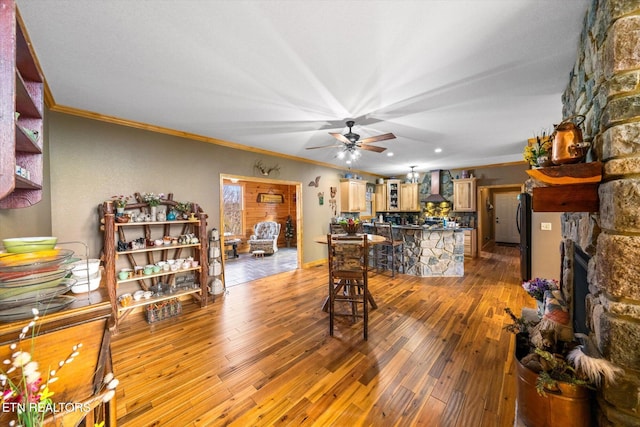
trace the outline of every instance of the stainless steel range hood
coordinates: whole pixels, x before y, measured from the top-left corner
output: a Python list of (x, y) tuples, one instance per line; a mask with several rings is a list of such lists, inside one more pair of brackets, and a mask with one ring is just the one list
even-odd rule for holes
[(430, 202), (434, 203), (449, 202), (444, 197), (440, 195), (440, 176), (441, 170), (432, 170), (431, 173), (431, 194), (424, 200), (428, 203)]

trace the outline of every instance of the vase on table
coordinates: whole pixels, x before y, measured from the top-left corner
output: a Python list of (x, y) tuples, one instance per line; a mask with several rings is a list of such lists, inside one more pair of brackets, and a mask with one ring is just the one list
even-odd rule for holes
[(544, 304), (542, 301), (536, 300), (537, 308), (537, 315), (541, 320), (544, 314)]

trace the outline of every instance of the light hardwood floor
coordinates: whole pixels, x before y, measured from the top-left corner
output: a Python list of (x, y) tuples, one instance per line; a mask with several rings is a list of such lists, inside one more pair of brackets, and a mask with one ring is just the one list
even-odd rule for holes
[(521, 306), (534, 306), (520, 285), (517, 248), (496, 247), (494, 253), (482, 252), (480, 258), (465, 260), (465, 278), (420, 278), (399, 274), (393, 280), (386, 274), (371, 274), (369, 285), (379, 308), (370, 312), (369, 340), (363, 342), (361, 324), (352, 325), (348, 319), (338, 321), (334, 338), (328, 336), (328, 315), (320, 309), (328, 283), (326, 266), (288, 272), (233, 287), (227, 295), (201, 310), (194, 304), (185, 304), (183, 316), (147, 326), (140, 314), (127, 319), (112, 344), (114, 371), (121, 382), (117, 390), (118, 426), (265, 426), (270, 425), (353, 426), (514, 426), (515, 384), (513, 361), (513, 338), (502, 327), (510, 321), (503, 309), (508, 306), (519, 312)]

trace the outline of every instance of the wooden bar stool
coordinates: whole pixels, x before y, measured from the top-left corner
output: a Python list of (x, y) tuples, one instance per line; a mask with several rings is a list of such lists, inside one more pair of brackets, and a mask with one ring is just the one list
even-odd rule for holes
[(385, 238), (385, 242), (375, 245), (374, 250), (374, 264), (377, 271), (384, 269), (391, 271), (391, 277), (394, 277), (396, 271), (400, 272), (401, 267), (404, 272), (404, 245), (402, 240), (395, 240), (393, 237), (393, 232), (391, 223), (386, 222), (374, 222), (374, 226), (375, 234), (381, 235)]
[[(364, 340), (368, 340), (368, 318), (369, 302), (368, 279), (368, 257), (369, 245), (367, 235), (353, 236), (343, 236), (327, 234), (328, 252), (329, 282), (329, 334), (333, 337), (334, 325), (334, 317), (340, 315), (350, 316), (354, 324), (357, 318), (363, 316), (363, 332)], [(336, 310), (336, 303), (347, 303), (351, 308), (350, 312), (340, 312)], [(358, 304), (362, 304), (362, 315), (358, 312)]]

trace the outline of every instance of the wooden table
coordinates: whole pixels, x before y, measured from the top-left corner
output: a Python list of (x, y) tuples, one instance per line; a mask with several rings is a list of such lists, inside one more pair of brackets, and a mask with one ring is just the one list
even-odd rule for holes
[(239, 256), (237, 250), (237, 246), (240, 242), (241, 244), (241, 239), (229, 239), (224, 241), (225, 257), (225, 259), (230, 256), (234, 258), (238, 258)]
[[(366, 234), (370, 245), (373, 245), (382, 243), (387, 240), (383, 236), (372, 234)], [(372, 309), (376, 309), (378, 307), (374, 299), (369, 291), (367, 289), (367, 298), (370, 304)], [(327, 244), (327, 235), (314, 237), (314, 242), (323, 244)], [(326, 296), (322, 306), (322, 310), (326, 312), (328, 311), (328, 296)], [(346, 236), (346, 234), (339, 234), (339, 236)]]

